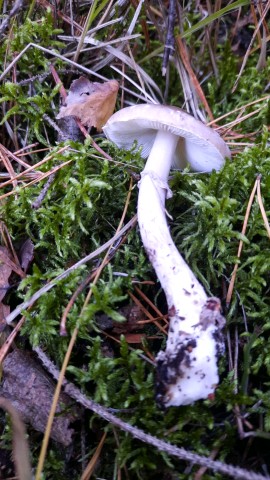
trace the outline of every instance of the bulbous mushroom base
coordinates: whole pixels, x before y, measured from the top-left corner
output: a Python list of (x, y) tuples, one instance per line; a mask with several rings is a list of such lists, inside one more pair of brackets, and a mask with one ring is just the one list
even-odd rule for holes
[(224, 352), (224, 348), (223, 335), (221, 331), (225, 321), (217, 310), (213, 316), (213, 306), (217, 300), (213, 298), (207, 300), (206, 304), (202, 311), (200, 324), (194, 326), (194, 331), (190, 334), (179, 331), (177, 341), (171, 342), (167, 342), (167, 348), (165, 352), (159, 352), (156, 359), (157, 363), (156, 388), (156, 401), (160, 407), (165, 407), (187, 405), (201, 399), (211, 398), (219, 381), (218, 370), (218, 359)]

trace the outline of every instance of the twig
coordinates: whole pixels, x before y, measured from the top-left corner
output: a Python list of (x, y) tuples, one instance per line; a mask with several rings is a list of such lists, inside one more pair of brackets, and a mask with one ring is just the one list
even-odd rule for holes
[[(73, 384), (64, 379), (63, 384), (65, 392), (77, 402), (117, 427), (143, 442), (153, 446), (159, 450), (167, 453), (180, 459), (206, 467), (214, 471), (230, 476), (235, 479), (252, 480), (270, 480), (270, 478), (235, 466), (218, 461), (213, 460), (207, 457), (199, 455), (164, 441), (149, 434), (140, 429), (125, 422), (111, 413), (108, 409), (96, 403), (87, 397)], [(57, 381), (59, 377), (59, 371), (43, 351), (38, 347), (34, 347), (34, 350), (43, 364)]]
[(32, 205), (31, 205), (33, 209), (38, 209), (41, 205), (51, 185), (54, 180), (56, 173), (52, 173), (49, 177), (35, 201), (32, 202)]
[(0, 37), (4, 32), (5, 30), (8, 26), (12, 17), (16, 15), (22, 7), (23, 5), (23, 0), (16, 0), (9, 14), (3, 21), (0, 27)]
[(175, 44), (174, 35), (175, 16), (176, 14), (176, 4), (175, 0), (170, 0), (169, 4), (168, 17), (167, 31), (165, 44), (164, 49), (162, 67), (162, 76), (165, 76), (167, 71), (168, 62), (169, 62), (170, 53), (174, 51), (174, 42)]

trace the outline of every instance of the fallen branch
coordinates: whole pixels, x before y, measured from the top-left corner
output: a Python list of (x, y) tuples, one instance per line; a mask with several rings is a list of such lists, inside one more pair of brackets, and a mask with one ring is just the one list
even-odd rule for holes
[[(220, 473), (227, 475), (235, 479), (252, 480), (270, 480), (270, 478), (241, 468), (205, 457), (178, 447), (153, 436), (136, 427), (129, 424), (120, 419), (113, 414), (106, 408), (96, 403), (87, 397), (73, 384), (64, 380), (63, 385), (65, 392), (71, 397), (86, 408), (92, 411), (115, 426), (128, 433), (134, 438), (136, 438), (143, 442), (153, 446), (159, 450), (185, 461), (199, 465)], [(57, 381), (59, 377), (59, 372), (53, 363), (39, 347), (35, 347), (34, 350), (45, 367)]]

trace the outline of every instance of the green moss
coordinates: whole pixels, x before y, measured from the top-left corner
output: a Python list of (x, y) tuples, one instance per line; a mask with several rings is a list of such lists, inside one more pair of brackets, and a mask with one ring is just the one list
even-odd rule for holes
[[(221, 380), (215, 399), (163, 412), (157, 408), (154, 399), (155, 369), (152, 363), (145, 360), (144, 345), (154, 356), (164, 343), (164, 338), (153, 325), (144, 328), (145, 344), (132, 349), (123, 336), (111, 344), (111, 357), (104, 353), (108, 341), (97, 320), (101, 312), (117, 322), (125, 321), (118, 307), (128, 304), (128, 292), (133, 287), (132, 280), (156, 279), (144, 253), (137, 229), (132, 230), (116, 252), (95, 286), (90, 304), (80, 313), (90, 286), (86, 287), (77, 297), (67, 317), (67, 337), (59, 336), (59, 322), (73, 293), (102, 260), (103, 255), (75, 271), (45, 295), (27, 312), (22, 334), (23, 341), (41, 345), (60, 368), (70, 336), (80, 317), (79, 334), (67, 374), (84, 393), (109, 408), (115, 409), (118, 416), (149, 433), (207, 457), (217, 447), (219, 459), (240, 465), (247, 445), (246, 440), (240, 441), (234, 416), (235, 404), (252, 425), (255, 438), (252, 456), (246, 460), (245, 468), (260, 468), (261, 462), (269, 463), (267, 453), (270, 427), (269, 408), (269, 383), (270, 361), (269, 324), (270, 313), (269, 296), (270, 247), (257, 200), (253, 204), (245, 236), (240, 234), (249, 197), (257, 175), (262, 174), (261, 189), (266, 212), (270, 218), (270, 187), (269, 182), (270, 156), (268, 132), (264, 126), (269, 123), (269, 103), (265, 101), (257, 114), (242, 125), (243, 135), (256, 131), (255, 145), (229, 160), (221, 172), (202, 175), (187, 172), (174, 174), (170, 184), (175, 196), (166, 206), (174, 218), (171, 229), (175, 242), (210, 295), (218, 295), (223, 300), (235, 263), (239, 264), (232, 302), (226, 314), (229, 333), (237, 331), (239, 355), (237, 373), (229, 370), (226, 355), (220, 363)], [(0, 103), (5, 106), (2, 125), (16, 117), (16, 135), (23, 138), (27, 130), (27, 143), (38, 140), (50, 147), (50, 159), (38, 169), (44, 173), (70, 160), (70, 164), (59, 169), (40, 207), (34, 210), (32, 206), (47, 180), (25, 188), (23, 183), (0, 206), (1, 220), (6, 224), (17, 251), (26, 237), (30, 237), (34, 245), (34, 261), (26, 277), (17, 289), (8, 294), (7, 300), (13, 307), (78, 260), (102, 245), (114, 235), (122, 215), (130, 183), (130, 172), (138, 173), (145, 164), (138, 153), (118, 150), (107, 141), (100, 138), (96, 141), (115, 160), (110, 162), (101, 158), (88, 140), (83, 144), (70, 141), (69, 148), (62, 152), (63, 144), (56, 146), (56, 133), (51, 126), (44, 127), (44, 113), (54, 118), (58, 109), (59, 94), (48, 74), (50, 58), (38, 49), (30, 48), (17, 63), (18, 82), (14, 83), (10, 72), (0, 87)], [(85, 416), (87, 452), (86, 460), (90, 459), (99, 443), (101, 430), (107, 429), (107, 436), (95, 474), (96, 478), (117, 479), (117, 468), (127, 469), (129, 479), (192, 479), (197, 468), (160, 452), (122, 432), (87, 412)], [(207, 87), (207, 97), (215, 117), (262, 97), (268, 80), (269, 65), (259, 73), (256, 68), (257, 55), (251, 55), (241, 77), (236, 91), (231, 93), (240, 64), (228, 43), (218, 45), (219, 84), (214, 79)], [(2, 62), (11, 62), (15, 55), (32, 41), (50, 49), (61, 48), (52, 16), (49, 12), (37, 21), (28, 19), (19, 26), (14, 25), (12, 36), (0, 46)], [(80, 478), (81, 457), (79, 432), (77, 428), (70, 462), (65, 453), (52, 444), (45, 465), (44, 478)], [(148, 50), (140, 37), (136, 42), (139, 51), (137, 59), (143, 60), (142, 65), (164, 91), (166, 81), (159, 76), (161, 61), (159, 50), (147, 61)], [(178, 72), (172, 67), (168, 97), (179, 105), (183, 99)], [(166, 305), (157, 285), (140, 286), (166, 314)], [(125, 222), (136, 213), (137, 187), (132, 192)], [(152, 24), (149, 29), (150, 50), (158, 49), (161, 43)], [(35, 463), (41, 439), (30, 431), (30, 441)], [(211, 480), (220, 480), (222, 476), (208, 471), (203, 478)], [(199, 36), (194, 44), (189, 40), (194, 53), (200, 51), (201, 43)], [(43, 153), (32, 154), (30, 162), (34, 164), (43, 159)], [(241, 260), (236, 260), (239, 240), (244, 242)], [(196, 24), (198, 14), (190, 10), (187, 19)], [(206, 54), (196, 60), (198, 68), (209, 59)], [(124, 20), (128, 25), (135, 13), (132, 9)], [(142, 22), (138, 21), (135, 31), (142, 34)], [(255, 111), (256, 105), (247, 108), (245, 114)], [(57, 59), (54, 64), (58, 69), (63, 63)], [(258, 453), (260, 464), (252, 462)], [(225, 121), (236, 118), (232, 113)], [(105, 73), (109, 78), (111, 71), (106, 69)], [(11, 187), (2, 190), (7, 194)]]

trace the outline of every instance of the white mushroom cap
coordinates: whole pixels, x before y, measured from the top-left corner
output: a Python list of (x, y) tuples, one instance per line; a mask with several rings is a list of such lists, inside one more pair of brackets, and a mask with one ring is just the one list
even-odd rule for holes
[(130, 149), (136, 139), (138, 143), (138, 147), (142, 147), (141, 155), (144, 159), (148, 157), (154, 143), (157, 131), (169, 132), (179, 137), (175, 152), (173, 158), (173, 167), (183, 169), (189, 163), (193, 171), (210, 172), (214, 169), (218, 170), (223, 166), (225, 157), (231, 157), (229, 149), (218, 133), (190, 115), (176, 107), (160, 105), (144, 104), (134, 105), (121, 110), (112, 115), (103, 128), (105, 135), (120, 148)]

